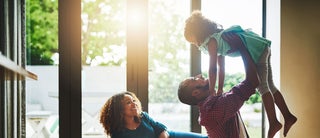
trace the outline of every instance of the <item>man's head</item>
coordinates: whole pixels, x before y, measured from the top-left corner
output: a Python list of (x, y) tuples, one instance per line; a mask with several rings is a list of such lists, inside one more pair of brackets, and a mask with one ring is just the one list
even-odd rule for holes
[(178, 89), (178, 97), (181, 102), (190, 105), (196, 105), (201, 101), (208, 97), (210, 95), (209, 90), (209, 84), (208, 80), (203, 78), (202, 75), (196, 75), (198, 76), (188, 78), (181, 82)]

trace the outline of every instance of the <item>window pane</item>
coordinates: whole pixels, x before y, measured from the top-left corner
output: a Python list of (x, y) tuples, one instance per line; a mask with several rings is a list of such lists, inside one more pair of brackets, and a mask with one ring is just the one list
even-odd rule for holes
[(177, 89), (180, 82), (181, 81), (190, 75), (190, 47), (185, 40), (183, 35), (184, 21), (190, 12), (190, 1), (172, 0), (150, 0), (149, 3), (149, 109), (149, 114), (156, 120), (166, 125), (170, 129), (185, 131), (190, 131), (190, 106), (180, 103), (177, 97)]
[(92, 137), (90, 136), (105, 138), (106, 136), (101, 124), (99, 122), (100, 110), (107, 99), (116, 93), (126, 90), (126, 45), (126, 0), (112, 0), (114, 1), (97, 0), (93, 1), (89, 0), (82, 0), (82, 11), (81, 15), (82, 21), (82, 129), (83, 137)]
[[(202, 9), (203, 15), (212, 20), (222, 25), (224, 29), (225, 29), (233, 25), (240, 25), (244, 29), (251, 29), (258, 34), (262, 34), (262, 1), (248, 0), (202, 0)], [(262, 137), (262, 130), (261, 126), (262, 118), (261, 98), (259, 94), (255, 94), (248, 102), (246, 102), (240, 110), (242, 118), (247, 128), (250, 137)], [(224, 91), (229, 91), (231, 87), (238, 83), (244, 79), (244, 66), (241, 57), (232, 58), (230, 57), (226, 57), (225, 66), (226, 73)], [(208, 55), (202, 54), (202, 72), (207, 73), (209, 68), (208, 63), (209, 63), (209, 59)], [(203, 128), (203, 129), (205, 133), (205, 129)]]
[(35, 137), (58, 137), (59, 122), (58, 111), (58, 56), (58, 0), (44, 1), (40, 2), (38, 1), (26, 0), (26, 32), (27, 70), (28, 70), (38, 75), (38, 80), (34, 80), (26, 79), (26, 138)]

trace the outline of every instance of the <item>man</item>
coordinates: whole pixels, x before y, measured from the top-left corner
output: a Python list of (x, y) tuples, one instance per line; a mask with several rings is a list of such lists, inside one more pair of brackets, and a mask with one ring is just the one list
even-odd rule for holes
[[(240, 117), (239, 110), (245, 101), (248, 100), (251, 95), (255, 93), (256, 88), (260, 82), (255, 65), (247, 50), (238, 36), (230, 33), (231, 34), (224, 34), (223, 38), (231, 45), (236, 46), (241, 54), (245, 65), (245, 70), (246, 76), (245, 80), (236, 86), (235, 86), (228, 92), (218, 95), (209, 92), (209, 84), (208, 79), (204, 79), (200, 74), (195, 77), (189, 78), (181, 82), (178, 90), (178, 94), (179, 100), (183, 103), (190, 105), (198, 105), (200, 114), (199, 119), (199, 123), (206, 128), (209, 138), (231, 138), (248, 137), (248, 134), (246, 133), (245, 128)], [(241, 132), (245, 131), (245, 135)]]

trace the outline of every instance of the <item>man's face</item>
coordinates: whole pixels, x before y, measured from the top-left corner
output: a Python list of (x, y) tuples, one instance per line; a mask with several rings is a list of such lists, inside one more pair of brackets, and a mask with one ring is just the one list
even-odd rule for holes
[(206, 98), (210, 95), (209, 88), (209, 83), (208, 79), (202, 78), (204, 77), (200, 74), (198, 75), (190, 78), (189, 81), (188, 86), (189, 84), (189, 88), (193, 89), (193, 97), (194, 95), (197, 99), (202, 100)]
[(202, 78), (204, 77), (200, 74), (198, 75), (197, 75), (194, 77), (192, 77), (187, 80), (188, 82), (189, 88), (196, 90), (199, 90), (204, 91), (208, 90), (209, 86), (209, 82), (208, 79)]
[(209, 80), (204, 78), (203, 78), (201, 74), (198, 75), (193, 77), (191, 77), (188, 79), (186, 81), (187, 84), (189, 89), (195, 91), (197, 91), (195, 90), (202, 92), (200, 93), (207, 92), (209, 89)]

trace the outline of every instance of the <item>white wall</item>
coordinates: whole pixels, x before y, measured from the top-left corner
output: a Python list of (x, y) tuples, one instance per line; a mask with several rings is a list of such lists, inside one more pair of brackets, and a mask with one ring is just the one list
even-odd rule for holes
[(291, 129), (287, 137), (292, 138), (319, 138), (320, 122), (319, 100), (320, 96), (320, 57), (319, 53), (320, 49), (320, 32), (319, 21), (320, 23), (319, 1), (305, 0), (306, 1), (296, 0), (281, 0), (281, 90), (291, 111), (298, 117), (298, 121)]
[[(83, 96), (90, 97), (90, 98), (85, 98), (92, 101), (94, 101), (100, 105), (103, 104), (107, 97), (112, 95), (115, 93), (126, 90), (126, 69), (122, 67), (83, 67), (82, 80), (83, 78), (82, 88)], [(26, 83), (27, 97), (26, 95), (27, 108), (27, 112), (31, 110), (39, 110), (38, 106), (40, 105), (42, 110), (48, 110), (55, 114), (58, 114), (58, 98), (57, 100), (58, 92), (58, 66), (28, 66), (27, 69), (33, 73), (38, 74), (38, 81), (28, 79)], [(82, 106), (96, 106), (98, 105), (90, 104), (95, 102), (90, 102), (88, 104)], [(85, 99), (84, 97), (83, 99), (83, 103), (87, 103), (89, 102), (84, 101)], [(99, 97), (101, 100), (97, 100), (95, 97)], [(102, 100), (100, 97), (104, 97)]]

